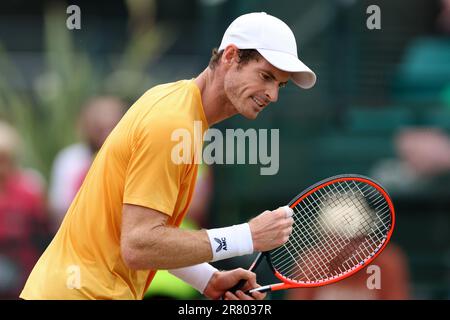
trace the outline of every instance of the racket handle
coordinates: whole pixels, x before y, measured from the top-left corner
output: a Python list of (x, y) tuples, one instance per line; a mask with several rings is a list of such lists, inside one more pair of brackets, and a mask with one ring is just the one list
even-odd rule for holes
[[(263, 252), (259, 252), (257, 256), (254, 263), (250, 266), (249, 271), (254, 271), (258, 266), (262, 260), (264, 254)], [(247, 281), (248, 280), (242, 279), (241, 279), (238, 283), (228, 290), (226, 291), (231, 291), (234, 295), (238, 289), (239, 290), (244, 286)], [(245, 293), (247, 294), (250, 292), (248, 291)]]
[(264, 293), (270, 291), (272, 291), (272, 285), (265, 285), (267, 286), (258, 287), (250, 290), (244, 293), (249, 294), (251, 295), (254, 292), (259, 292)]
[(241, 279), (238, 283), (228, 290), (229, 291), (233, 293), (233, 294), (237, 292), (236, 291), (242, 288), (245, 284), (247, 280), (243, 279)]
[[(259, 287), (249, 290), (245, 291), (244, 293), (248, 295), (252, 295), (253, 292), (259, 292), (264, 293), (270, 291), (272, 291), (272, 285), (268, 285), (266, 286)], [(247, 280), (240, 280), (235, 286), (228, 290), (234, 294), (236, 293), (236, 291), (242, 288), (246, 281)]]
[[(247, 280), (243, 279), (241, 279), (238, 283), (228, 290), (226, 291), (229, 291), (233, 293), (234, 294), (235, 294), (237, 290), (241, 289), (245, 284)], [(220, 298), (223, 300), (225, 299), (225, 295), (224, 295)]]

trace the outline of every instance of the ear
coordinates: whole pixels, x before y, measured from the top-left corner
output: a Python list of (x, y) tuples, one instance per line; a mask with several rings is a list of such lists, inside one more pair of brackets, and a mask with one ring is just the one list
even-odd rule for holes
[(233, 62), (238, 62), (238, 54), (239, 50), (235, 45), (231, 44), (225, 48), (221, 58), (221, 62), (225, 65), (231, 66)]

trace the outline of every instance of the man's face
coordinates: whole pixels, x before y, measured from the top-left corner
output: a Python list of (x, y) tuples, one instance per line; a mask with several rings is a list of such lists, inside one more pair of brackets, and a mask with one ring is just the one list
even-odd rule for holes
[(245, 64), (239, 64), (234, 61), (225, 76), (224, 81), (224, 87), (227, 97), (233, 105), (238, 113), (249, 119), (255, 119), (259, 113), (271, 102), (276, 102), (278, 98), (279, 89), (286, 84), (290, 77), (290, 73), (278, 69), (271, 65), (267, 60), (260, 56), (257, 60), (252, 60)]

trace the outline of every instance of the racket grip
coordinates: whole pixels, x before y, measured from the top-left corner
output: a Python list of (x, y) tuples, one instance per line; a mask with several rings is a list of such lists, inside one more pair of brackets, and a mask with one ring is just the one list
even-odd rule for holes
[(247, 280), (243, 279), (241, 279), (238, 283), (228, 290), (229, 291), (233, 293), (233, 294), (237, 292), (236, 291), (242, 288), (245, 284)]

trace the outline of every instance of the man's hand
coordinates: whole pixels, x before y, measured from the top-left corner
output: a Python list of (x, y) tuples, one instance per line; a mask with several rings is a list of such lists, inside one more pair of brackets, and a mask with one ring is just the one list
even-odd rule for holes
[(294, 222), (293, 218), (291, 217), (292, 213), (288, 214), (287, 210), (292, 210), (284, 206), (273, 211), (266, 211), (249, 221), (249, 224), (252, 235), (254, 251), (258, 251), (262, 252), (271, 250), (280, 246), (287, 242), (292, 231), (292, 227)]
[[(256, 274), (250, 271), (240, 268), (228, 271), (215, 272), (208, 283), (204, 291), (205, 296), (211, 299), (219, 299), (225, 295), (225, 300), (261, 300), (265, 298), (266, 294), (264, 293), (256, 292), (251, 295), (247, 295), (243, 292), (260, 286), (256, 282)], [(242, 279), (247, 280), (246, 284), (234, 294), (228, 291), (231, 288), (238, 283)]]

